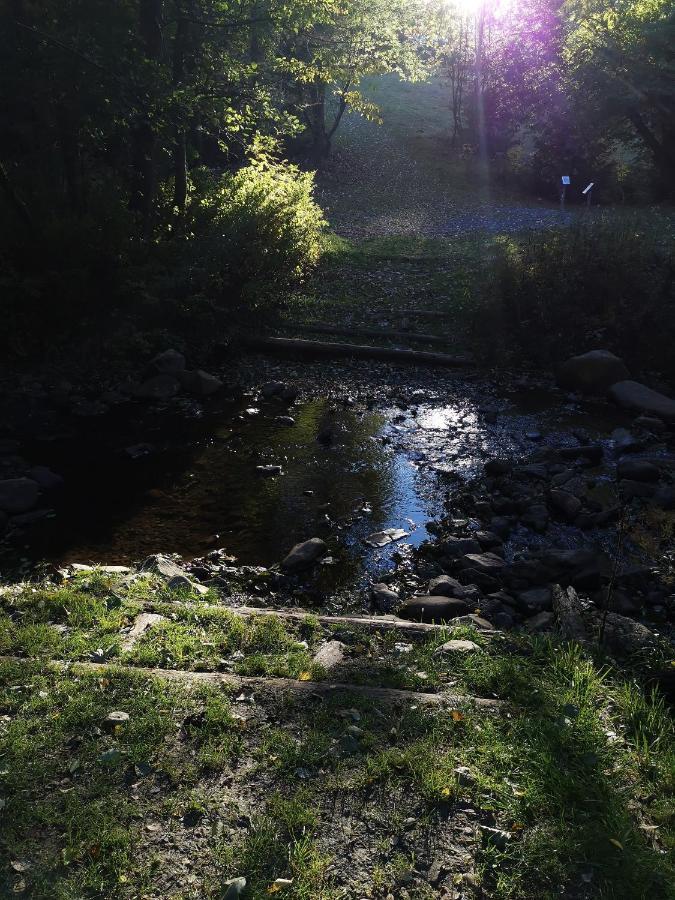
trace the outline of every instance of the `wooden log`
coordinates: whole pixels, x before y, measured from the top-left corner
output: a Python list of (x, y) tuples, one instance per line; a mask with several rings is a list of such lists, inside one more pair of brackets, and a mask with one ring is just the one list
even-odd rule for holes
[(340, 342), (325, 342), (276, 337), (243, 337), (240, 343), (252, 351), (315, 357), (362, 358), (398, 363), (456, 368), (471, 365), (473, 361), (469, 357), (452, 356), (434, 352), (360, 345)]
[[(273, 616), (284, 620), (302, 623), (309, 615), (322, 625), (328, 627), (339, 625), (366, 629), (372, 631), (400, 631), (410, 636), (422, 636), (435, 633), (447, 627), (439, 624), (413, 622), (393, 616), (376, 616), (316, 615), (309, 610), (305, 611), (251, 607), (231, 607), (198, 602), (165, 600), (157, 601), (149, 600), (141, 604), (141, 609), (150, 610), (170, 606), (197, 611), (218, 612), (227, 611), (234, 615), (246, 618), (254, 616)], [(492, 633), (486, 632), (488, 636)]]
[(448, 343), (446, 338), (435, 335), (405, 331), (390, 330), (359, 326), (352, 327), (338, 326), (317, 322), (315, 323), (295, 324), (289, 323), (289, 329), (307, 333), (317, 333), (352, 336), (378, 337), (387, 340), (416, 341), (447, 347)]
[(342, 692), (370, 697), (385, 702), (401, 701), (454, 707), (465, 704), (495, 709), (501, 705), (499, 701), (487, 698), (479, 698), (469, 695), (440, 693), (436, 694), (376, 686), (324, 681), (300, 681), (288, 678), (243, 676), (222, 672), (200, 672), (176, 669), (172, 670), (119, 664), (112, 660), (108, 663), (72, 662), (55, 659), (40, 659), (11, 656), (0, 656), (0, 661), (22, 664), (38, 662), (42, 665), (76, 674), (104, 674), (113, 675), (118, 672), (192, 683), (205, 683), (240, 689), (259, 691), (292, 691), (324, 696)]

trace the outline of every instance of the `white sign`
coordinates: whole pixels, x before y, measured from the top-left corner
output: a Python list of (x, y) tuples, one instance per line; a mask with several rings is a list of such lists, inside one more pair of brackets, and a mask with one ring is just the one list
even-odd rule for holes
[(590, 191), (591, 191), (594, 186), (594, 182), (591, 182), (582, 192), (583, 195), (585, 195)]
[(562, 184), (568, 186), (566, 185), (570, 185), (570, 176), (563, 175), (562, 178)]

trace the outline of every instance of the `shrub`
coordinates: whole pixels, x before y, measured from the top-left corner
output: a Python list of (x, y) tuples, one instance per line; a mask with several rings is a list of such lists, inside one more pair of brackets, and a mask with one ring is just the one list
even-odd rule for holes
[(206, 278), (205, 291), (221, 301), (229, 295), (239, 296), (246, 305), (260, 306), (269, 301), (271, 293), (301, 277), (318, 261), (321, 253), (324, 222), (322, 211), (313, 198), (314, 176), (287, 162), (254, 162), (234, 173), (224, 176), (195, 206), (193, 233), (197, 236), (194, 245), (196, 264), (203, 268)]
[(612, 348), (638, 367), (644, 365), (658, 368), (665, 374), (675, 374), (671, 345), (675, 336), (675, 256), (672, 249), (671, 223), (664, 219), (643, 220), (601, 214), (579, 218), (572, 226), (516, 237), (497, 238), (494, 263), (484, 278), (479, 306), (481, 333), (491, 332), (493, 337), (511, 334), (525, 351), (536, 360), (545, 362), (598, 346)]

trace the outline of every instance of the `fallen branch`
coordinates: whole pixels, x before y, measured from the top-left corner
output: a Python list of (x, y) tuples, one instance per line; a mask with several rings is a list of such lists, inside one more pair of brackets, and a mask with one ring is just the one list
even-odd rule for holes
[(323, 626), (342, 625), (358, 627), (376, 631), (402, 631), (412, 635), (424, 635), (436, 632), (448, 626), (434, 624), (413, 622), (392, 616), (375, 616), (371, 617), (315, 615), (309, 611), (298, 611), (251, 607), (232, 607), (188, 601), (150, 601), (143, 602), (141, 608), (149, 610), (167, 606), (176, 606), (196, 611), (222, 612), (224, 609), (233, 614), (247, 618), (254, 616), (272, 616), (301, 623), (309, 616), (315, 619)]
[(75, 674), (133, 673), (151, 677), (195, 683), (206, 683), (256, 691), (273, 690), (288, 690), (317, 695), (328, 695), (338, 692), (358, 694), (389, 702), (403, 700), (426, 704), (456, 706), (468, 703), (480, 707), (493, 708), (499, 706), (499, 701), (455, 694), (433, 694), (390, 688), (345, 683), (300, 681), (286, 678), (242, 676), (229, 673), (161, 669), (119, 664), (115, 663), (71, 662), (53, 659), (39, 660), (32, 658), (9, 656), (0, 656), (0, 662), (24, 664), (28, 662), (39, 662), (49, 667)]
[(315, 323), (297, 324), (289, 323), (289, 329), (307, 333), (319, 333), (339, 335), (376, 337), (388, 340), (417, 341), (433, 344), (439, 346), (448, 347), (448, 342), (446, 338), (435, 335), (404, 331), (389, 330), (358, 326), (354, 327), (336, 326), (324, 323)]
[(325, 342), (275, 337), (245, 337), (240, 341), (244, 347), (253, 351), (317, 357), (334, 357), (361, 358), (393, 362), (456, 368), (472, 365), (472, 359), (426, 351), (417, 351), (409, 349), (388, 348), (339, 342)]

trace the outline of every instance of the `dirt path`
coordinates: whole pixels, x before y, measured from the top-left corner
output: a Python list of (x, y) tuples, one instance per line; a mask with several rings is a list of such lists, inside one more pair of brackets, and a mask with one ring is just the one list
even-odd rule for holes
[(450, 238), (483, 232), (491, 234), (554, 226), (570, 220), (562, 216), (552, 197), (546, 202), (520, 199), (500, 175), (498, 162), (492, 164), (492, 178), (488, 178), (476, 159), (450, 147), (447, 89), (440, 80), (425, 84), (404, 84), (392, 76), (368, 83), (363, 92), (381, 108), (382, 125), (366, 121), (358, 115), (347, 115), (336, 139), (336, 157), (319, 180), (319, 199), (327, 211), (332, 227), (341, 235), (362, 239), (396, 235), (412, 239), (437, 237)]

